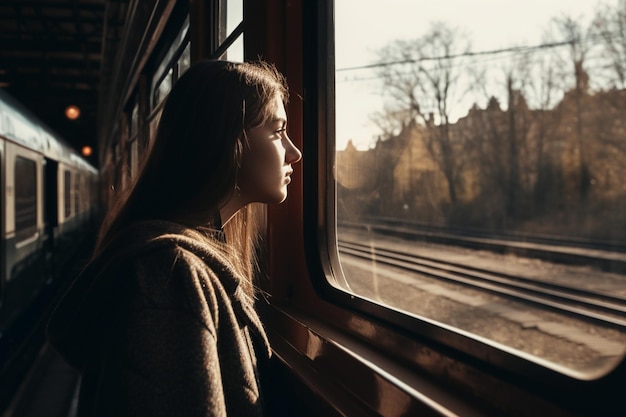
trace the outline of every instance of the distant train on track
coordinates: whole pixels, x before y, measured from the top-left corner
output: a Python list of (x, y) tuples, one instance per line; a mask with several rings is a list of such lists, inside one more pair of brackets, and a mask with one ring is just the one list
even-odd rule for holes
[(0, 195), (1, 209), (0, 228), (0, 335), (4, 335), (18, 317), (27, 309), (42, 290), (55, 279), (55, 270), (67, 260), (83, 236), (93, 231), (98, 201), (98, 171), (7, 93), (0, 89)]

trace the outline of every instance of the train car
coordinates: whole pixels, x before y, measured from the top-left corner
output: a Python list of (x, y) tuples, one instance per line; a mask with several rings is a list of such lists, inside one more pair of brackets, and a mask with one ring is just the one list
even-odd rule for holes
[(93, 231), (97, 206), (98, 171), (30, 113), (16, 100), (0, 89), (0, 184), (2, 191), (0, 233), (1, 238), (0, 249), (0, 336), (7, 338), (12, 325), (31, 305), (33, 301), (54, 278), (55, 270), (66, 262), (85, 236)]
[[(624, 88), (619, 56), (610, 53), (613, 42), (626, 43), (617, 28), (624, 21), (623, 2), (609, 2), (594, 9), (570, 2), (565, 5), (588, 20), (563, 17), (564, 10), (542, 3), (540, 10), (517, 2), (495, 2), (489, 12), (471, 2), (388, 2), (276, 0), (166, 0), (150, 2), (109, 2), (108, 17), (128, 16), (117, 40), (104, 45), (105, 64), (113, 70), (106, 74), (99, 142), (102, 168), (109, 200), (135, 175), (139, 159), (149, 150), (165, 99), (175, 81), (192, 63), (202, 59), (253, 60), (260, 57), (276, 64), (290, 84), (289, 135), (304, 155), (295, 169), (286, 203), (267, 207), (261, 284), (271, 303), (262, 312), (273, 350), (279, 406), (289, 416), (607, 416), (624, 414), (623, 391), (626, 381), (625, 207)], [(468, 43), (470, 36), (453, 28), (462, 22), (486, 36), (476, 50)], [(529, 37), (506, 39), (521, 22)], [(552, 28), (551, 38), (536, 23), (538, 17)]]

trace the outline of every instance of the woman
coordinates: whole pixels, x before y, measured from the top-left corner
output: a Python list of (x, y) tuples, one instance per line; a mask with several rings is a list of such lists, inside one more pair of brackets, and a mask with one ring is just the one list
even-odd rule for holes
[(57, 307), (48, 327), (49, 341), (70, 364), (82, 371), (78, 416), (258, 416), (264, 413), (256, 363), (270, 357), (269, 345), (254, 306), (254, 229), (250, 203), (280, 203), (286, 198), (292, 167), (302, 156), (286, 134), (286, 114), (284, 106), (288, 95), (284, 78), (271, 66), (264, 63), (230, 63), (222, 61), (203, 61), (192, 66), (175, 85), (165, 105), (154, 145), (134, 185), (122, 196), (103, 223), (93, 259)]

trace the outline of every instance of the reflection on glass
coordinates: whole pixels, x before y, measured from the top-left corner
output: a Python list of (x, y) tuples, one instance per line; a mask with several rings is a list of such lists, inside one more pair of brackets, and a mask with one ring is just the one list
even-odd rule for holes
[(153, 143), (156, 137), (157, 130), (160, 119), (162, 112), (162, 108), (160, 108), (155, 114), (151, 115), (151, 117), (149, 120), (149, 146)]
[[(175, 78), (179, 76), (186, 71), (190, 64), (190, 53), (188, 36), (189, 26), (189, 20), (187, 18), (180, 29), (177, 36), (169, 46), (164, 56), (163, 56), (152, 74), (151, 90), (152, 104), (151, 110), (154, 111), (170, 92)], [(182, 45), (186, 45), (183, 51), (178, 55)], [(173, 71), (177, 69), (176, 75)]]
[[(626, 350), (626, 186), (623, 180), (626, 176), (626, 58), (616, 51), (624, 50), (626, 15), (623, 2), (551, 1), (535, 6), (512, 1), (493, 2), (489, 14), (475, 9), (470, 1), (446, 0), (420, 8), (412, 1), (390, 0), (384, 8), (348, 0), (336, 2), (336, 123), (337, 221), (340, 259), (350, 290), (364, 297), (477, 334), (513, 348), (577, 370), (599, 369), (614, 363)], [(607, 295), (613, 295), (614, 311), (594, 321), (563, 310), (560, 300), (550, 309), (523, 296), (511, 298), (483, 283), (481, 289), (466, 276), (479, 274), (500, 280), (524, 278), (541, 288), (546, 282), (598, 294), (598, 299), (608, 303)], [(406, 265), (389, 266), (391, 252), (402, 252)]]
[(182, 53), (178, 60), (178, 78), (180, 78), (189, 68), (191, 64), (190, 45), (190, 43), (188, 43)]
[(139, 155), (138, 144), (138, 140), (134, 140), (129, 143), (128, 150), (128, 160), (129, 172), (130, 178), (134, 178), (137, 173), (138, 167), (138, 159)]
[(131, 115), (131, 120), (129, 136), (133, 137), (131, 136), (137, 135), (138, 131), (138, 126), (139, 114), (138, 116), (139, 106), (137, 101), (133, 107)]
[(173, 85), (173, 69), (169, 68), (163, 79), (159, 82), (158, 86), (154, 91), (153, 103), (153, 107), (158, 106), (167, 96), (171, 90)]

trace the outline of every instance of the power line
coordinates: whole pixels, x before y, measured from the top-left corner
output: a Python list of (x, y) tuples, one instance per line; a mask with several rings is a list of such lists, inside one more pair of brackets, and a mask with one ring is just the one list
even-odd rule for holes
[[(536, 50), (560, 47), (570, 45), (577, 41), (573, 39), (564, 41), (547, 43), (531, 46), (521, 46), (505, 48), (493, 50), (474, 52), (470, 51), (458, 54), (446, 55), (435, 57), (422, 57), (414, 59), (407, 59), (395, 61), (375, 63), (336, 69), (336, 72), (352, 71), (366, 69), (371, 69), (398, 65), (419, 63), (420, 62), (435, 61), (465, 57), (473, 57), (493, 55), (508, 53), (521, 53)], [(596, 41), (596, 38), (606, 39), (598, 35), (589, 37), (583, 42), (587, 43)], [(612, 37), (618, 37), (618, 34), (613, 34)]]

